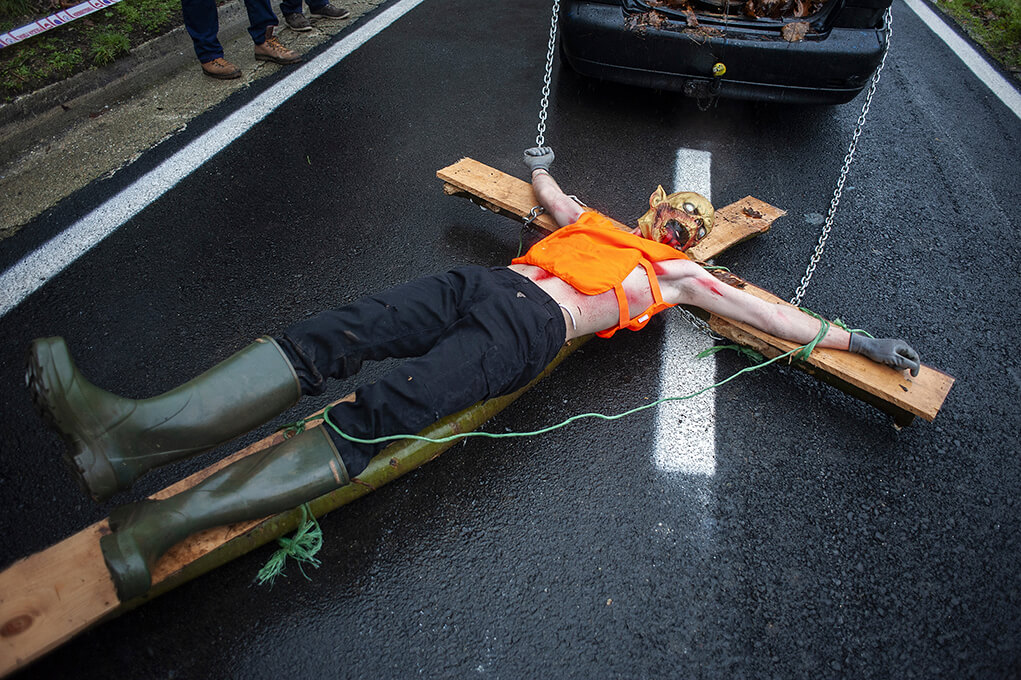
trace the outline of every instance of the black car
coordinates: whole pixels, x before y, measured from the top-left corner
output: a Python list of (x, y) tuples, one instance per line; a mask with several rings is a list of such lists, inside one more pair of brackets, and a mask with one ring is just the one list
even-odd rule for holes
[(833, 104), (848, 102), (863, 90), (881, 62), (887, 37), (884, 15), (892, 0), (563, 0), (561, 52), (571, 67), (583, 75), (639, 86), (680, 91), (697, 98), (722, 97), (784, 102)]

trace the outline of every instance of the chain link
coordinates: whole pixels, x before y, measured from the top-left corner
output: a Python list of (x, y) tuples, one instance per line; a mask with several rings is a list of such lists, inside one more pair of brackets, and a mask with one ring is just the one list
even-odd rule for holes
[(560, 0), (554, 0), (553, 5), (548, 47), (542, 93), (537, 131), (536, 146), (541, 147), (545, 146), (545, 139), (546, 123), (552, 75), (552, 67), (555, 50), (560, 4)]
[(687, 320), (696, 330), (703, 333), (709, 337), (714, 341), (723, 341), (725, 338), (715, 333), (707, 322), (700, 318), (684, 307), (678, 306), (677, 307)]
[(845, 158), (818, 242), (799, 286), (790, 302), (799, 307), (824, 250), (831, 231), (846, 179), (855, 154), (859, 137), (861, 133), (888, 54), (892, 35), (892, 8), (887, 8), (883, 18), (887, 25), (885, 47), (881, 61), (872, 79)]
[(546, 211), (544, 207), (539, 205), (535, 205), (531, 210), (528, 216), (524, 221), (522, 226), (523, 228), (528, 226), (541, 215), (545, 213)]

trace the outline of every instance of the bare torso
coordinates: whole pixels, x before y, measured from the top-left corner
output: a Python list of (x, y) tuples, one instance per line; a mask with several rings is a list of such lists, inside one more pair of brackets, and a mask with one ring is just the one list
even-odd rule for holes
[[(619, 320), (618, 304), (613, 289), (597, 295), (583, 294), (566, 282), (543, 269), (532, 265), (512, 264), (509, 268), (533, 281), (556, 301), (563, 308), (567, 332), (567, 340), (597, 332), (615, 326)], [(629, 307), (629, 318), (634, 317), (654, 303), (647, 275), (642, 267), (636, 267), (625, 279), (623, 284)], [(669, 261), (655, 264), (662, 294), (666, 302), (675, 302), (671, 280), (672, 263), (682, 261)]]
[[(694, 261), (687, 259), (674, 259), (654, 264), (663, 300), (670, 304), (690, 304), (729, 318), (749, 324), (774, 335), (802, 343), (810, 342), (819, 332), (819, 322), (792, 307), (770, 303), (720, 282)], [(535, 282), (565, 309), (564, 317), (567, 327), (566, 340), (616, 326), (620, 317), (615, 295), (612, 290), (594, 296), (584, 295), (564, 281), (535, 266), (512, 265), (511, 269)], [(526, 151), (526, 156), (542, 160), (546, 165), (526, 162), (532, 170), (532, 186), (536, 198), (558, 225), (566, 226), (576, 222), (586, 209), (564, 193), (549, 174), (548, 165), (554, 159), (550, 149), (533, 149)], [(648, 307), (653, 301), (648, 279), (643, 269), (635, 268), (622, 282), (628, 302), (627, 314), (631, 319)], [(819, 347), (848, 349), (850, 336), (842, 329), (830, 327)]]

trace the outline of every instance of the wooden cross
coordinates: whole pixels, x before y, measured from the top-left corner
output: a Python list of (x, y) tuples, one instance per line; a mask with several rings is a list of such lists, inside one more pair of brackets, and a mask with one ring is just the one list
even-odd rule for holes
[[(862, 356), (839, 350), (816, 349), (806, 361), (794, 363), (802, 370), (892, 415), (896, 427), (908, 426), (917, 415), (931, 422), (939, 411), (954, 381), (951, 376), (930, 367), (922, 366), (917, 377), (874, 362)], [(464, 196), (495, 212), (518, 219), (528, 217), (536, 203), (530, 184), (471, 159), (466, 158), (437, 172), (447, 194)], [(695, 260), (704, 261), (714, 258), (724, 249), (768, 230), (772, 222), (785, 212), (749, 196), (716, 211), (716, 222), (709, 236), (688, 252)], [(799, 344), (778, 338), (748, 325), (710, 314), (707, 319), (713, 331), (738, 343), (749, 347), (770, 358), (794, 349)], [(774, 295), (731, 274), (717, 274), (721, 280), (760, 298), (778, 304), (789, 304)], [(554, 231), (558, 225), (547, 215), (542, 215), (532, 223), (547, 231)]]
[[(18, 561), (0, 573), (0, 678), (23, 667), (91, 626), (142, 603), (297, 528), (302, 516), (300, 508), (271, 517), (220, 527), (190, 536), (167, 552), (153, 569), (153, 587), (147, 595), (130, 602), (120, 602), (100, 551), (99, 538), (111, 531), (105, 519), (42, 551)], [(395, 443), (380, 452), (354, 482), (308, 504), (316, 517), (350, 502), (432, 460), (456, 442), (438, 444), (409, 440)], [(439, 172), (448, 193), (466, 193), (493, 210), (520, 217), (527, 215), (535, 203), (529, 184), (467, 159)], [(717, 211), (717, 223), (709, 236), (692, 251), (696, 258), (708, 261), (731, 246), (766, 230), (784, 212), (750, 197)], [(567, 344), (546, 370), (531, 383), (515, 393), (483, 402), (439, 421), (419, 434), (434, 439), (472, 431), (515, 401), (587, 340), (581, 337)], [(883, 401), (898, 413), (916, 414), (931, 420), (942, 401), (933, 385), (941, 386), (944, 398), (953, 378), (923, 367), (923, 371), (899, 402)], [(810, 363), (815, 371), (820, 357), (827, 377), (838, 372), (832, 367), (846, 361), (851, 365), (840, 374), (864, 372), (863, 382), (875, 390), (874, 383), (888, 381), (894, 393), (902, 382), (894, 371), (842, 351), (843, 360), (824, 350), (816, 350)], [(226, 465), (282, 441), (284, 435), (278, 432), (241, 450), (155, 494), (153, 498), (166, 498), (191, 487)], [(712, 318), (710, 322), (716, 332), (750, 344), (764, 353), (783, 351), (784, 341), (735, 325), (732, 330), (724, 319)], [(536, 223), (549, 231), (557, 227), (548, 216), (541, 216)], [(309, 423), (309, 427), (321, 426), (321, 420)]]

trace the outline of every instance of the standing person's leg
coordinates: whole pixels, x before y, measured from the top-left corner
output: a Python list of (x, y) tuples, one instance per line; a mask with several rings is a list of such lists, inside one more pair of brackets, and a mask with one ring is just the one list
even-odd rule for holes
[(280, 12), (288, 26), (293, 30), (302, 32), (311, 31), (312, 27), (307, 17), (305, 17), (302, 10), (303, 0), (282, 0), (279, 6)]
[(256, 45), (260, 44), (266, 40), (268, 30), (278, 25), (278, 20), (272, 9), (270, 0), (245, 0), (245, 5), (249, 20), (250, 25), (248, 31), (253, 40)]
[[(472, 309), (441, 338), (425, 356), (410, 360), (381, 380), (358, 390), (356, 402), (340, 404), (330, 412), (331, 421), (347, 433), (366, 439), (396, 433), (415, 433), (434, 421), (482, 399), (512, 392), (528, 383), (553, 359), (567, 335), (564, 320), (557, 303), (531, 282), (506, 269), (486, 273), (492, 281), (476, 281), (481, 292)], [(122, 601), (141, 595), (149, 589), (151, 569), (164, 552), (191, 533), (219, 525), (267, 516), (304, 503), (348, 483), (383, 445), (354, 445), (325, 426), (309, 429), (284, 442), (223, 468), (192, 488), (165, 500), (143, 502), (118, 508), (109, 518), (113, 533), (100, 539), (104, 554)]]
[(282, 0), (279, 7), (282, 14), (295, 13), (302, 13), (303, 0)]
[(225, 59), (222, 47), (218, 40), (218, 14), (215, 0), (182, 0), (182, 14), (185, 27), (192, 39), (195, 51), (204, 72), (213, 77), (221, 79), (230, 79), (239, 77), (242, 71)]
[(340, 20), (347, 19), (350, 15), (348, 10), (334, 5), (328, 0), (321, 2), (317, 0), (309, 0), (309, 4), (310, 14), (317, 17), (335, 20)]
[(300, 54), (285, 47), (274, 35), (274, 28), (279, 23), (272, 9), (270, 0), (245, 0), (250, 23), (249, 32), (255, 44), (254, 55), (257, 60), (274, 62), (280, 64), (291, 64), (299, 62), (303, 59)]
[(193, 41), (193, 45), (197, 56), (200, 62), (207, 62), (225, 55), (217, 37), (218, 29), (218, 14), (215, 0), (182, 0), (182, 15), (186, 29)]

